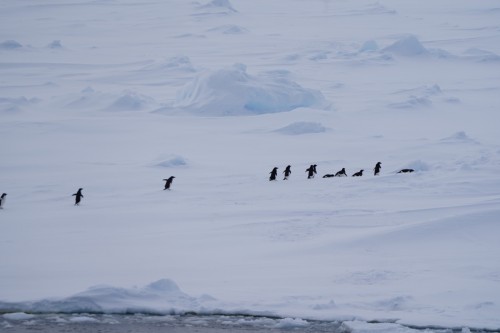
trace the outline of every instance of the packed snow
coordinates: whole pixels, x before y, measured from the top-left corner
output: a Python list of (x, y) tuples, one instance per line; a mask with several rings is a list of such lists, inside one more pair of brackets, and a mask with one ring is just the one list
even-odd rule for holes
[[(272, 322), (274, 328), (301, 330), (312, 320), (338, 321), (343, 332), (412, 332), (419, 328), (451, 328), (467, 332), (484, 329), (500, 330), (500, 130), (499, 100), (500, 84), (500, 7), (497, 0), (469, 1), (438, 0), (430, 2), (385, 0), (376, 1), (290, 0), (139, 1), (135, 0), (49, 2), (8, 0), (0, 2), (0, 192), (9, 194), (0, 212), (0, 328), (9, 328), (44, 313), (74, 314), (73, 322), (96, 321), (90, 314), (146, 313), (150, 314), (253, 315)], [(349, 177), (321, 178), (345, 168)], [(316, 163), (318, 173), (310, 180), (305, 170)], [(74, 207), (76, 189), (83, 188), (81, 205)], [(164, 178), (176, 177), (169, 191), (164, 191)], [(291, 164), (292, 175), (283, 181), (283, 170)], [(278, 167), (277, 181), (269, 181), (269, 172)], [(373, 176), (375, 163), (382, 162), (381, 174)], [(363, 168), (363, 177), (350, 177)], [(413, 173), (397, 173), (402, 169), (414, 169)]]

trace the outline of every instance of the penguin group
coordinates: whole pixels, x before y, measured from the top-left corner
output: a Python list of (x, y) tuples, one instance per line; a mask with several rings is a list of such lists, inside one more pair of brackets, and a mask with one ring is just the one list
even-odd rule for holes
[[(312, 163), (305, 171), (307, 174), (307, 179), (313, 179), (317, 173), (317, 165)], [(345, 168), (343, 168), (335, 173), (330, 173), (326, 174), (321, 178), (342, 177), (346, 177), (348, 176)], [(270, 173), (269, 181), (275, 181), (278, 173), (278, 168), (274, 167)], [(381, 162), (377, 162), (373, 170), (375, 176), (379, 175), (381, 170)], [(291, 167), (292, 166), (288, 165), (283, 173), (285, 174), (284, 180), (287, 180), (291, 173)], [(352, 174), (352, 177), (359, 177), (363, 176), (364, 168)], [(396, 173), (409, 173), (414, 172), (414, 169), (402, 169)]]
[[(305, 171), (307, 174), (307, 179), (313, 179), (317, 173), (317, 164), (311, 164)], [(345, 168), (343, 168), (334, 174), (325, 174), (322, 178), (341, 177), (346, 177), (348, 176)], [(75, 198), (74, 206), (79, 206), (81, 201), (84, 196), (82, 192), (84, 188), (79, 188), (76, 193), (72, 194)], [(162, 180), (165, 181), (163, 190), (170, 190), (175, 176), (171, 176)], [(278, 176), (278, 167), (274, 167), (270, 173), (269, 181), (276, 181)], [(287, 165), (283, 172), (284, 176), (283, 180), (288, 180), (292, 172), (291, 169), (291, 165)], [(4, 209), (7, 193), (3, 193), (0, 197), (0, 209)], [(373, 170), (375, 176), (379, 175), (381, 170), (381, 162), (377, 162)], [(411, 173), (415, 171), (414, 169), (404, 168), (396, 173)], [(364, 169), (362, 169), (352, 175), (352, 177), (359, 177), (363, 176)]]

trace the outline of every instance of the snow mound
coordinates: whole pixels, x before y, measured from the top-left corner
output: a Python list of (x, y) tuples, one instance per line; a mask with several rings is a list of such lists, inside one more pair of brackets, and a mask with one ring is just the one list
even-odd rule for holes
[(390, 108), (399, 109), (412, 109), (417, 108), (428, 107), (432, 106), (432, 102), (429, 98), (422, 96), (418, 96), (410, 95), (406, 100), (401, 102), (391, 103), (388, 105)]
[(187, 161), (181, 156), (173, 155), (171, 155), (167, 157), (161, 157), (152, 165), (154, 166), (166, 168), (170, 168), (187, 166)]
[(388, 8), (378, 2), (374, 2), (366, 5), (362, 8), (354, 10), (347, 11), (346, 15), (372, 15), (397, 14), (397, 11)]
[(293, 329), (302, 328), (309, 325), (309, 323), (305, 320), (298, 318), (284, 318), (279, 320), (275, 327), (279, 329)]
[(24, 96), (20, 96), (22, 97), (12, 98), (1, 98), (0, 96), (0, 113), (14, 113), (23, 111), (23, 108), (28, 107), (38, 102), (39, 101), (37, 98), (33, 98), (29, 99)]
[(409, 57), (414, 56), (419, 56), (428, 54), (429, 52), (414, 35), (408, 35), (401, 38), (389, 46), (383, 49), (383, 51), (397, 55)]
[(183, 112), (188, 112), (199, 115), (217, 116), (252, 115), (290, 111), (300, 107), (307, 107), (326, 108), (326, 103), (321, 91), (303, 88), (296, 83), (285, 78), (272, 78), (264, 76), (251, 76), (246, 71), (246, 65), (236, 64), (230, 68), (203, 73), (196, 77), (179, 91), (175, 101), (171, 106), (157, 110), (157, 112), (169, 113), (178, 111)]
[(152, 101), (151, 97), (144, 96), (131, 91), (126, 91), (110, 105), (106, 109), (110, 111), (137, 111), (145, 109)]
[(365, 41), (358, 51), (362, 53), (367, 52), (373, 52), (378, 51), (379, 47), (376, 41), (372, 40), (367, 40), (369, 41)]
[(433, 105), (433, 101), (442, 102), (450, 104), (458, 104), (461, 102), (458, 98), (451, 96), (447, 96), (443, 91), (439, 85), (435, 84), (433, 85), (426, 85), (408, 89), (399, 90), (394, 93), (396, 95), (405, 95), (405, 100), (388, 104), (389, 108), (402, 109), (407, 109), (416, 108), (429, 107)]
[(82, 90), (78, 96), (72, 96), (69, 101), (65, 103), (65, 107), (72, 108), (98, 108), (104, 101), (110, 99), (110, 97), (100, 92), (96, 91), (90, 86)]
[(176, 56), (144, 67), (142, 70), (159, 72), (160, 71), (175, 71), (192, 72), (196, 71), (190, 60), (190, 58), (186, 56), (180, 55), (181, 56)]
[(11, 50), (18, 49), (23, 47), (23, 45), (18, 42), (14, 40), (7, 40), (1, 43), (0, 44), (0, 50)]
[(167, 279), (162, 279), (141, 288), (133, 288), (129, 289), (110, 286), (95, 286), (85, 291), (63, 299), (50, 299), (33, 302), (24, 302), (14, 303), (0, 302), (0, 311), (9, 312), (66, 313), (135, 313), (168, 314), (183, 313), (187, 310), (199, 309), (199, 304), (197, 299), (182, 292), (174, 281)]
[(15, 313), (9, 313), (2, 315), (3, 318), (9, 320), (15, 321), (19, 321), (28, 320), (34, 318), (35, 316), (31, 314), (29, 314), (22, 312), (17, 312)]
[(274, 131), (276, 132), (288, 135), (297, 135), (317, 133), (322, 133), (328, 131), (329, 129), (325, 127), (320, 123), (312, 122), (295, 122)]
[(477, 144), (478, 142), (467, 135), (465, 131), (459, 131), (448, 137), (441, 139), (440, 141), (444, 143), (470, 143)]
[(235, 25), (222, 25), (224, 26), (220, 26), (207, 30), (210, 32), (218, 32), (224, 34), (229, 34), (236, 35), (249, 33), (247, 29), (243, 27)]
[(362, 321), (345, 321), (339, 328), (339, 332), (348, 333), (416, 333), (421, 331), (414, 329), (410, 328), (394, 323), (370, 323)]
[(62, 45), (60, 41), (61, 40), (55, 40), (53, 41), (47, 45), (48, 48), (53, 49), (62, 49), (63, 46)]
[(419, 86), (414, 88), (398, 90), (393, 94), (403, 94), (418, 95), (428, 97), (443, 94), (442, 90), (440, 86), (436, 84), (428, 86), (430, 85)]
[(197, 8), (203, 11), (202, 15), (203, 14), (225, 14), (236, 13), (237, 11), (231, 4), (229, 0), (213, 0), (210, 2), (200, 6)]
[(480, 62), (495, 62), (500, 61), (500, 56), (493, 52), (476, 48), (469, 48), (471, 49), (467, 49), (464, 53), (465, 58), (471, 59)]

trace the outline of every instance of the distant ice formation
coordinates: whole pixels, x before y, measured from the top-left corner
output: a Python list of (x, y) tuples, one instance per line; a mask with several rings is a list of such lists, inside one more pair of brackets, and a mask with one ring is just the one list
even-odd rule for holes
[(440, 141), (444, 143), (470, 143), (477, 144), (478, 142), (467, 135), (465, 131), (459, 131), (448, 137), (441, 139)]
[(328, 131), (329, 129), (325, 127), (320, 123), (314, 122), (295, 122), (274, 131), (276, 132), (288, 135), (300, 135), (305, 134), (322, 133)]
[(180, 167), (185, 166), (188, 164), (184, 157), (176, 155), (170, 155), (166, 156), (163, 156), (159, 158), (155, 163), (154, 161), (154, 166), (166, 168)]
[(207, 30), (210, 32), (219, 32), (223, 34), (229, 34), (236, 35), (248, 33), (248, 31), (246, 28), (236, 25), (222, 25), (224, 26), (220, 26)]
[(107, 110), (112, 111), (137, 111), (142, 110), (147, 107), (147, 105), (151, 102), (151, 98), (147, 97), (148, 96), (141, 95), (131, 91), (125, 91), (121, 96), (114, 100), (112, 104), (107, 107)]
[(408, 35), (401, 38), (389, 46), (383, 49), (383, 51), (402, 56), (419, 56), (428, 54), (428, 51), (414, 35)]
[[(161, 279), (144, 287), (128, 289), (102, 285), (100, 286), (92, 287), (85, 291), (66, 298), (60, 299), (41, 300), (36, 302), (16, 303), (0, 302), (0, 311), (8, 309), (10, 311), (46, 313), (124, 313), (132, 312), (161, 314), (181, 313), (187, 309), (196, 309), (198, 306), (198, 300), (181, 291), (175, 282), (169, 279)], [(20, 318), (25, 318), (21, 315), (15, 315)]]
[(53, 49), (60, 49), (62, 48), (62, 44), (61, 44), (60, 40), (55, 40), (53, 41), (47, 45), (48, 48)]
[(10, 50), (22, 48), (24, 46), (18, 42), (14, 40), (7, 40), (1, 43), (0, 44), (0, 49), (6, 50)]
[(221, 15), (219, 14), (225, 15), (233, 13), (237, 13), (237, 11), (231, 4), (229, 0), (213, 0), (205, 4), (199, 6), (198, 8), (200, 11), (199, 15), (212, 15), (210, 14)]
[(198, 115), (217, 116), (252, 115), (290, 111), (300, 107), (326, 108), (327, 104), (321, 92), (316, 90), (307, 89), (292, 81), (283, 77), (253, 76), (247, 73), (245, 65), (235, 64), (231, 68), (203, 73), (196, 77), (179, 91), (174, 104), (156, 111), (166, 113), (172, 112), (176, 113), (187, 112)]
[(165, 71), (170, 71), (175, 70), (187, 72), (195, 72), (195, 69), (192, 64), (189, 57), (182, 55), (178, 55), (180, 56), (175, 56), (146, 66), (141, 70), (158, 72)]

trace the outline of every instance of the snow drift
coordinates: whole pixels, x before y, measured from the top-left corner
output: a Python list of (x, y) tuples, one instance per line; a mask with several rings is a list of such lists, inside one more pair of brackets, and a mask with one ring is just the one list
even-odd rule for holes
[(284, 78), (272, 78), (260, 76), (253, 76), (247, 73), (245, 64), (235, 64), (231, 68), (203, 73), (183, 87), (178, 93), (175, 102), (169, 107), (163, 108), (156, 111), (164, 113), (184, 111), (199, 115), (218, 116), (252, 115), (290, 111), (300, 107), (325, 108), (326, 102), (321, 92), (313, 89), (307, 89), (294, 82)]
[(297, 135), (317, 133), (322, 133), (328, 131), (329, 129), (325, 127), (320, 123), (314, 122), (295, 122), (279, 129), (275, 130), (275, 132), (288, 135)]
[(129, 289), (110, 286), (98, 286), (92, 287), (87, 290), (66, 298), (58, 299), (48, 299), (32, 302), (20, 302), (16, 303), (0, 302), (0, 312), (9, 312), (56, 313), (142, 313), (167, 314), (182, 313), (187, 310), (192, 310), (198, 308), (198, 300), (181, 291), (175, 282), (169, 279), (162, 279), (141, 288), (133, 288)]

